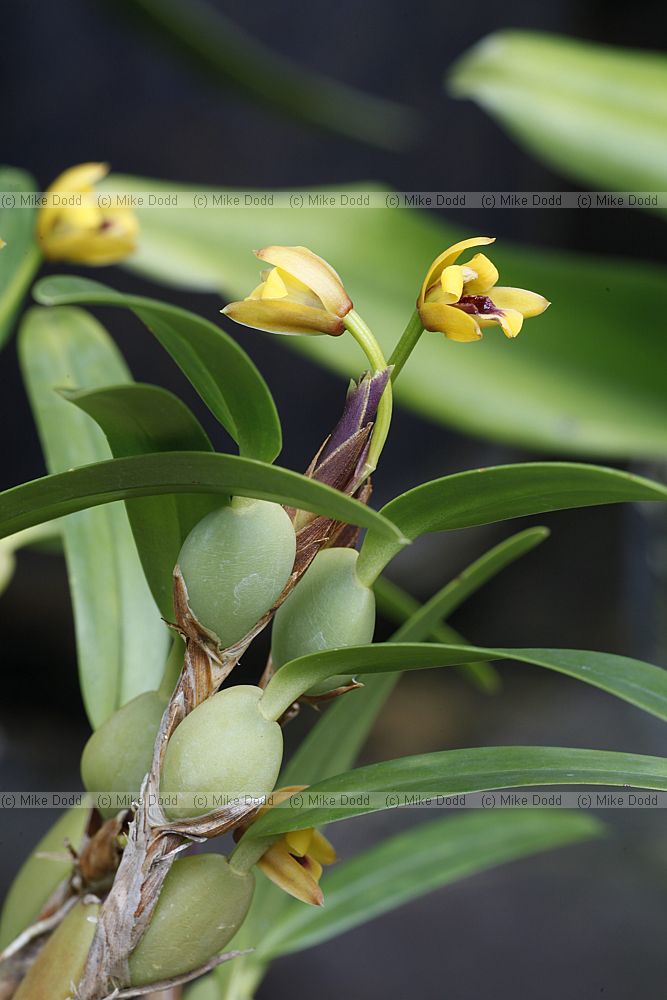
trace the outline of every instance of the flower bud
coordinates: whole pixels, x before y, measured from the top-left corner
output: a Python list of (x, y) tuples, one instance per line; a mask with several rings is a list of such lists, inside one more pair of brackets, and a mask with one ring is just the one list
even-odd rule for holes
[(304, 246), (269, 246), (255, 252), (258, 259), (273, 266), (262, 272), (262, 281), (244, 300), (230, 303), (221, 311), (239, 324), (274, 333), (289, 334), (327, 335), (338, 336), (344, 332), (343, 318), (352, 310), (352, 303), (337, 272), (324, 260)]
[(192, 529), (182, 547), (177, 561), (187, 589), (189, 607), (201, 625), (216, 638), (221, 648), (227, 648), (242, 639), (273, 605), (287, 583), (294, 564), (296, 549), (296, 536), (289, 516), (279, 504), (254, 499), (234, 498), (231, 505), (211, 512)]
[[(151, 766), (156, 735), (168, 700), (156, 691), (141, 694), (120, 708), (91, 735), (84, 749), (81, 760), (81, 775), (84, 786), (88, 792), (120, 793), (134, 798), (138, 795), (143, 780)], [(98, 807), (105, 820), (116, 814), (119, 810), (112, 801), (108, 807)]]
[(222, 950), (235, 934), (248, 912), (254, 889), (253, 874), (240, 874), (234, 871), (222, 855), (206, 854), (176, 860), (164, 882), (148, 928), (129, 958), (131, 986), (141, 986), (170, 979), (197, 969)]
[(110, 205), (111, 195), (102, 202), (94, 197), (95, 185), (107, 175), (109, 167), (102, 163), (84, 163), (66, 170), (49, 186), (47, 203), (40, 208), (37, 218), (36, 239), (46, 259), (95, 266), (113, 264), (126, 258), (135, 250), (139, 228), (138, 220), (131, 207)]
[(88, 904), (78, 901), (50, 937), (34, 962), (14, 995), (13, 1000), (69, 1000), (73, 995), (72, 986), (77, 984), (83, 972), (87, 956), (95, 933), (99, 904)]
[[(160, 789), (166, 815), (171, 819), (199, 816), (229, 804), (230, 800), (238, 799), (251, 801), (268, 795), (274, 787), (281, 767), (283, 748), (282, 731), (278, 724), (264, 716), (258, 706), (263, 690), (252, 685), (238, 685), (221, 691), (199, 705), (179, 724), (170, 739), (163, 760)], [(179, 794), (193, 798), (195, 805), (179, 805), (175, 800)]]
[[(375, 623), (375, 599), (373, 591), (360, 582), (356, 574), (358, 552), (354, 549), (333, 548), (322, 550), (316, 555), (309, 568), (275, 615), (272, 636), (272, 658), (276, 670), (294, 658), (327, 649), (365, 644), (372, 642)], [(307, 693), (312, 696), (322, 695), (352, 682), (352, 677), (337, 675), (313, 686)]]
[(18, 872), (6, 896), (0, 920), (0, 951), (37, 919), (48, 899), (62, 881), (72, 873), (73, 861), (67, 850), (67, 842), (78, 849), (88, 821), (88, 810), (81, 808), (72, 808), (61, 815), (37, 845)]

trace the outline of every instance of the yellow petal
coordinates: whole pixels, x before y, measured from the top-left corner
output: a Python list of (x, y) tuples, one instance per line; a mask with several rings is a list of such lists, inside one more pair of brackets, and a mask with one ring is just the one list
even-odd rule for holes
[(463, 289), (464, 276), (462, 268), (457, 265), (450, 265), (444, 269), (438, 282), (433, 285), (427, 292), (427, 301), (435, 301), (447, 303), (453, 303), (458, 301), (461, 296)]
[(505, 336), (511, 339), (517, 336), (522, 327), (524, 318), (520, 311), (513, 309), (504, 309), (498, 317), (498, 322), (502, 329)]
[(124, 259), (137, 248), (133, 237), (120, 234), (115, 237), (84, 231), (70, 233), (66, 236), (46, 240), (41, 245), (44, 254), (47, 259), (98, 266), (112, 264)]
[(109, 172), (109, 164), (89, 162), (72, 167), (60, 174), (52, 183), (47, 190), (51, 192), (82, 192), (91, 191), (94, 185), (104, 178)]
[(308, 851), (309, 856), (324, 865), (329, 865), (334, 863), (337, 859), (336, 850), (330, 842), (320, 831), (313, 828), (311, 842)]
[(301, 282), (315, 293), (326, 309), (338, 316), (343, 317), (351, 310), (352, 304), (338, 274), (326, 261), (305, 247), (270, 246), (256, 252), (258, 258), (280, 268)]
[(298, 899), (311, 905), (323, 905), (323, 895), (317, 880), (311, 872), (310, 866), (295, 859), (289, 852), (285, 843), (281, 840), (272, 845), (258, 862), (258, 867), (275, 884), (284, 891)]
[(271, 268), (261, 286), (261, 299), (278, 299), (286, 297), (288, 293), (287, 288), (278, 268)]
[(0, 249), (4, 248), (6, 246), (6, 242), (1, 238), (0, 239)]
[(247, 299), (240, 302), (233, 302), (226, 306), (221, 312), (240, 324), (269, 332), (283, 334), (310, 334), (317, 335), (326, 334), (336, 336), (344, 333), (344, 326), (341, 319), (327, 311), (287, 300), (266, 300)]
[(492, 289), (491, 297), (495, 305), (503, 309), (514, 309), (521, 313), (525, 319), (542, 314), (551, 303), (544, 296), (525, 289), (498, 286)]
[(503, 331), (506, 337), (512, 339), (517, 336), (521, 329), (523, 324), (523, 317), (521, 313), (516, 310), (510, 309), (505, 310), (500, 310), (496, 313), (492, 314), (480, 315), (477, 318), (481, 327), (487, 327), (493, 325), (499, 325)]
[(431, 264), (428, 270), (419, 295), (418, 304), (422, 304), (425, 300), (427, 291), (439, 278), (445, 268), (455, 263), (462, 252), (470, 247), (490, 244), (495, 241), (495, 237), (474, 237), (459, 242), (451, 246), (436, 258)]
[(303, 858), (309, 851), (313, 835), (313, 828), (302, 830), (290, 831), (285, 834), (285, 840), (291, 853)]
[(483, 254), (479, 253), (474, 255), (467, 265), (464, 265), (464, 269), (469, 268), (476, 273), (476, 277), (465, 281), (465, 294), (481, 294), (485, 293), (495, 285), (499, 276), (497, 269), (490, 259)]
[(473, 316), (454, 306), (443, 303), (431, 303), (427, 302), (419, 307), (420, 317), (425, 329), (431, 331), (442, 332), (450, 339), (461, 342), (470, 342), (480, 340), (482, 335), (477, 319)]
[[(59, 175), (47, 189), (47, 193), (73, 193), (78, 192), (87, 193), (92, 191), (95, 184), (107, 175), (109, 168), (107, 164), (90, 162), (78, 165), (68, 169)], [(39, 239), (44, 239), (46, 235), (62, 211), (62, 207), (51, 204), (47, 204), (40, 209), (37, 218), (36, 231)]]

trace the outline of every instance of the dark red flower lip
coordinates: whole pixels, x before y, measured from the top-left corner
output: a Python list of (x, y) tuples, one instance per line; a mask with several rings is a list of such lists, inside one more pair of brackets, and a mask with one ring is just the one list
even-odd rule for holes
[(464, 295), (453, 305), (468, 314), (475, 315), (500, 315), (503, 311), (495, 305), (490, 297), (485, 295)]

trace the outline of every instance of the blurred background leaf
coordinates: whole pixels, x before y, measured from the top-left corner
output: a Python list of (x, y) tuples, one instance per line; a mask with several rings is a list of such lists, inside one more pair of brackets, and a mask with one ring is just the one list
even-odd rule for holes
[[(163, 673), (168, 644), (167, 631), (146, 583), (124, 506), (119, 502), (73, 514), (61, 523), (75, 621), (79, 674), (83, 699), (91, 725), (96, 728), (117, 708), (140, 693), (157, 687)], [(111, 453), (103, 433), (89, 416), (66, 401), (57, 390), (101, 387), (131, 381), (130, 375), (116, 347), (99, 323), (82, 309), (62, 307), (54, 309), (32, 308), (26, 315), (20, 330), (19, 345), (22, 369), (49, 470), (56, 473), (109, 458)]]
[(0, 251), (0, 349), (11, 335), (18, 310), (41, 260), (41, 255), (34, 240), (35, 209), (28, 207), (20, 207), (17, 202), (21, 195), (36, 190), (36, 182), (26, 171), (0, 165), (0, 187), (3, 197), (0, 201), (0, 238), (7, 244)]
[(592, 187), (619, 191), (662, 192), (667, 191), (667, 55), (659, 52), (636, 51), (530, 31), (500, 31), (485, 38), (454, 64), (448, 75), (448, 89), (453, 96), (471, 98), (508, 129), (520, 144), (569, 178)]
[(125, 0), (125, 8), (141, 16), (146, 27), (168, 39), (175, 54), (187, 57), (194, 67), (225, 86), (231, 86), (258, 102), (267, 105), (289, 117), (352, 139), (391, 150), (400, 150), (413, 143), (421, 132), (423, 124), (417, 111), (307, 70), (254, 37), (212, 4), (202, 0), (188, 0), (187, 5), (178, 0)]
[[(547, 313), (528, 324), (518, 340), (510, 342), (497, 331), (487, 331), (483, 342), (463, 346), (448, 342), (439, 334), (425, 334), (396, 385), (396, 400), (433, 421), (442, 422), (463, 431), (541, 451), (622, 458), (653, 458), (667, 455), (667, 397), (664, 373), (667, 369), (667, 340), (657, 335), (656, 322), (666, 277), (663, 267), (613, 257), (605, 258), (499, 244), (492, 254), (501, 271), (501, 283), (529, 288), (545, 295), (554, 303)], [(135, 272), (178, 288), (223, 292), (227, 298), (242, 298), (256, 285), (259, 269), (251, 250), (272, 243), (305, 244), (324, 256), (340, 271), (356, 307), (368, 321), (388, 355), (407, 322), (426, 269), (433, 258), (462, 235), (460, 230), (431, 216), (408, 209), (278, 209), (213, 207), (139, 208), (141, 239), (138, 253), (125, 263)], [(363, 364), (362, 354), (350, 338), (290, 337), (280, 341), (347, 376)], [(112, 190), (165, 192), (189, 190), (183, 185), (115, 175), (106, 184)], [(244, 330), (238, 333), (239, 340), (257, 335)], [(623, 392), (623, 407), (618, 406), (619, 385)]]

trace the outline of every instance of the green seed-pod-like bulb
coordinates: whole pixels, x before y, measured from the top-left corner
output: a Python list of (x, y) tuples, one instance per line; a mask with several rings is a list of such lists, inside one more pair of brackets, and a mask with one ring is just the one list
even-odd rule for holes
[(100, 906), (96, 904), (85, 904), (80, 901), (74, 905), (43, 947), (13, 996), (13, 1000), (68, 1000), (73, 996), (72, 985), (78, 984), (84, 969), (87, 956), (94, 937)]
[[(263, 715), (258, 704), (264, 693), (258, 686), (239, 685), (221, 691), (199, 705), (177, 727), (170, 739), (163, 760), (160, 788), (165, 813), (171, 820), (199, 816), (225, 805), (226, 799), (266, 797), (274, 788), (282, 762), (283, 740), (280, 726)], [(186, 804), (178, 804), (178, 794), (189, 797)]]
[[(326, 649), (366, 644), (372, 641), (375, 624), (375, 597), (373, 591), (360, 582), (356, 573), (358, 553), (355, 549), (333, 548), (320, 551), (294, 589), (276, 613), (273, 624), (271, 652), (274, 666), (278, 669), (292, 659)], [(314, 696), (324, 694), (352, 682), (352, 677), (337, 675), (313, 686), (306, 694)]]
[(187, 589), (189, 606), (201, 625), (216, 638), (221, 648), (227, 648), (242, 639), (272, 606), (286, 585), (293, 567), (296, 549), (296, 537), (290, 517), (279, 504), (246, 498), (234, 498), (231, 505), (211, 512), (192, 529), (182, 547), (177, 561)]
[[(143, 780), (151, 766), (155, 741), (167, 700), (163, 695), (153, 691), (141, 694), (119, 709), (96, 730), (89, 739), (84, 749), (81, 760), (81, 774), (84, 787), (91, 793), (115, 792), (134, 797), (138, 795)], [(100, 812), (106, 820), (119, 812), (112, 801), (109, 807), (100, 807)]]
[(253, 873), (241, 874), (233, 870), (222, 855), (206, 854), (185, 858), (175, 861), (164, 882), (148, 928), (129, 958), (131, 986), (141, 986), (170, 979), (197, 969), (223, 950), (241, 925), (249, 909), (254, 889)]

